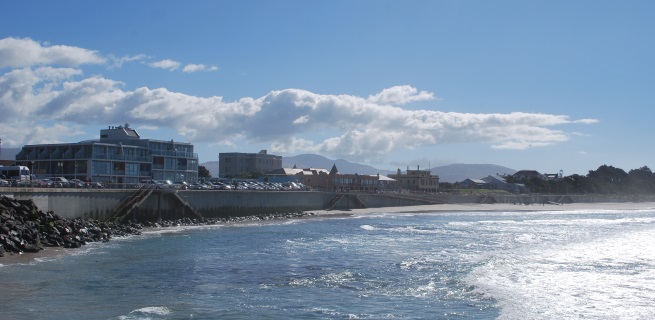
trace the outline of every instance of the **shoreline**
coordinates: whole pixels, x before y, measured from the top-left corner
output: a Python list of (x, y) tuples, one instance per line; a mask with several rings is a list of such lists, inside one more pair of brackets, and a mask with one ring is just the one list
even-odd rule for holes
[[(302, 216), (291, 218), (279, 218), (267, 220), (245, 220), (212, 224), (216, 226), (227, 226), (241, 224), (283, 221), (284, 220), (324, 218), (331, 218), (380, 213), (411, 213), (434, 212), (495, 212), (530, 211), (568, 211), (591, 210), (655, 210), (655, 202), (610, 202), (606, 203), (576, 203), (559, 205), (555, 204), (534, 204), (530, 205), (499, 203), (491, 204), (464, 203), (460, 204), (442, 204), (411, 206), (370, 208), (343, 210), (318, 210), (306, 211)], [(47, 247), (39, 252), (18, 254), (7, 254), (0, 258), (0, 268), (18, 264), (22, 265), (36, 263), (44, 259), (55, 259), (65, 257), (85, 250), (86, 246), (79, 248)], [(141, 231), (145, 233), (160, 231), (172, 227), (144, 227)], [(182, 225), (191, 227), (197, 225)], [(98, 245), (102, 245), (101, 241)]]
[(356, 214), (379, 213), (409, 213), (432, 212), (440, 212), (449, 211), (453, 212), (472, 211), (564, 211), (587, 210), (640, 210), (655, 209), (655, 202), (595, 202), (593, 203), (549, 204), (542, 205), (538, 204), (527, 205), (519, 204), (500, 203), (488, 204), (471, 203), (449, 204), (440, 204), (394, 207), (369, 208), (361, 209), (339, 210), (315, 210), (310, 212), (317, 214), (318, 216), (340, 214)]

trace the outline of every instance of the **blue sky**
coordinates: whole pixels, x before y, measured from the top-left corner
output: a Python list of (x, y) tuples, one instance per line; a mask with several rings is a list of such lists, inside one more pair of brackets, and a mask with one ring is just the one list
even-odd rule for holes
[(4, 1), (0, 13), (0, 113), (0, 135), (3, 147), (19, 147), (25, 144), (69, 142), (98, 138), (100, 128), (128, 123), (145, 138), (194, 142), (201, 162), (217, 160), (219, 152), (257, 152), (262, 149), (284, 157), (313, 152), (335, 160), (340, 158), (389, 170), (460, 163), (498, 164), (515, 169), (533, 169), (545, 173), (584, 174), (605, 164), (628, 170), (655, 165), (653, 118), (655, 95), (655, 1), (179, 1)]

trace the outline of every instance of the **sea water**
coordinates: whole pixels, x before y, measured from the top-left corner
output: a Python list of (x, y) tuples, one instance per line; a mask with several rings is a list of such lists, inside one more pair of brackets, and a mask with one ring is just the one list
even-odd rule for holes
[(650, 319), (655, 314), (655, 209), (616, 211), (565, 211), (390, 213), (378, 213), (335, 218), (316, 218), (247, 224), (168, 228), (103, 243), (92, 243), (67, 255), (0, 267), (0, 319), (457, 319)]

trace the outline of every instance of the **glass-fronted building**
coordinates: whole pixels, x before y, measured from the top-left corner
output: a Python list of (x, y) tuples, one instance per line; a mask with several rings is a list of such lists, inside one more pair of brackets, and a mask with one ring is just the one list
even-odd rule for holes
[(169, 180), (173, 182), (196, 182), (198, 177), (198, 156), (193, 151), (194, 146), (189, 143), (148, 139), (142, 139), (137, 131), (126, 125), (100, 130), (100, 140), (91, 140), (74, 143), (27, 145), (16, 155), (16, 164), (28, 166), (33, 174), (39, 178), (52, 177), (64, 177), (68, 179), (78, 179), (87, 181), (126, 184), (138, 183), (143, 180)]

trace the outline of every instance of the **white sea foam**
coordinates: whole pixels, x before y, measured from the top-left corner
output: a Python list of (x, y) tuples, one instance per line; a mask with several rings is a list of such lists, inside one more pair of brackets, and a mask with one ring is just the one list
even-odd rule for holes
[[(646, 318), (655, 314), (655, 306), (650, 302), (655, 301), (655, 247), (651, 245), (655, 230), (651, 225), (641, 226), (637, 223), (616, 232), (612, 229), (600, 232), (595, 228), (617, 222), (598, 221), (592, 218), (585, 229), (583, 220), (577, 231), (581, 233), (593, 233), (591, 237), (572, 237), (573, 242), (566, 244), (539, 243), (530, 247), (519, 247), (512, 251), (491, 255), (467, 276), (467, 281), (474, 285), (479, 291), (496, 299), (501, 307), (503, 319), (544, 319), (580, 317), (591, 318), (622, 318), (629, 314), (635, 319)], [(549, 232), (555, 232), (559, 227), (556, 222)], [(532, 230), (543, 228), (543, 225), (534, 225)], [(563, 234), (567, 229), (560, 229)]]
[(361, 225), (359, 228), (368, 231), (383, 231), (397, 233), (420, 234), (442, 234), (449, 233), (441, 228), (433, 228), (421, 226), (422, 227), (414, 226), (390, 227), (387, 228), (377, 227), (370, 225)]
[(430, 256), (413, 257), (402, 261), (399, 265), (400, 268), (406, 270), (414, 269), (417, 270), (425, 270), (434, 268), (434, 265), (441, 262), (446, 259), (442, 256), (428, 255)]
[(171, 313), (171, 311), (169, 308), (161, 306), (154, 306), (150, 307), (146, 307), (134, 310), (130, 313), (141, 313), (148, 314), (163, 315), (167, 315)]
[(410, 288), (407, 290), (407, 294), (411, 296), (418, 297), (425, 297), (430, 295), (437, 291), (438, 287), (437, 283), (431, 280), (427, 283), (422, 285), (420, 285), (414, 288)]
[(361, 225), (360, 228), (364, 230), (371, 231), (379, 230), (381, 229), (370, 225)]
[(144, 320), (153, 319), (152, 316), (164, 316), (168, 315), (172, 313), (170, 309), (166, 307), (162, 306), (152, 306), (148, 307), (145, 307), (131, 311), (128, 315), (120, 316), (119, 319), (124, 320)]

